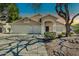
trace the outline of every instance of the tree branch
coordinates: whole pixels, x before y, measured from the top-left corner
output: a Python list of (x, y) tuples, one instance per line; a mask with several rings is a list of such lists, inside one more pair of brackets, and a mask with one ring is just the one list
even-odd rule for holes
[(79, 17), (79, 13), (74, 16), (73, 17), (70, 23), (71, 24), (72, 24), (74, 20), (78, 15)]
[(61, 4), (56, 4), (56, 8), (55, 8), (58, 15), (64, 19), (66, 19), (66, 15), (64, 11), (63, 13), (62, 6)]
[(66, 15), (66, 22), (69, 22), (70, 18), (68, 7), (68, 4), (64, 4)]

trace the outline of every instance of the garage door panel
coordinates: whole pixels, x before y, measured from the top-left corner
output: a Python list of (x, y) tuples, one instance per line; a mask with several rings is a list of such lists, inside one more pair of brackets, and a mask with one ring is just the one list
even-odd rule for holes
[(40, 33), (41, 32), (40, 27), (41, 26), (35, 25), (15, 25), (11, 27), (13, 28), (12, 29), (11, 32), (14, 33)]

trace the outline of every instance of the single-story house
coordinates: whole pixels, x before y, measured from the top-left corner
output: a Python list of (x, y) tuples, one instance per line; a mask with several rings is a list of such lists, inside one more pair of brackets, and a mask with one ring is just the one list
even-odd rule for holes
[(60, 19), (61, 22), (57, 21), (58, 19), (58, 18), (54, 16), (49, 14), (47, 15), (35, 14), (37, 15), (34, 15), (30, 17), (26, 17), (22, 19), (16, 21), (11, 24), (11, 33), (25, 34), (28, 34), (26, 33), (31, 34), (44, 34), (44, 32), (54, 32), (58, 33), (65, 32), (65, 27), (64, 23), (60, 23), (63, 21)]

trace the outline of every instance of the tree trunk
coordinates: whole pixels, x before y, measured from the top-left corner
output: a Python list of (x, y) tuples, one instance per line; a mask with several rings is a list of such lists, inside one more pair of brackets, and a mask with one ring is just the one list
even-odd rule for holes
[(66, 37), (68, 37), (70, 32), (70, 25), (68, 24), (66, 24)]

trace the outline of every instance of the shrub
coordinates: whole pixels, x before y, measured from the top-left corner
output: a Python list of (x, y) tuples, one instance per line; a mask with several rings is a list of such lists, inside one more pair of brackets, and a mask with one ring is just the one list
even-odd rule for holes
[(58, 37), (59, 38), (63, 37), (62, 34), (59, 34)]
[(57, 37), (60, 38), (65, 36), (65, 32), (61, 32), (60, 35), (59, 33)]
[[(59, 37), (57, 38), (65, 37), (66, 33), (64, 32), (63, 32), (57, 36)], [(70, 31), (69, 36), (72, 36), (73, 34), (73, 32), (71, 32)]]
[(54, 32), (45, 32), (44, 35), (47, 39), (48, 38), (52, 39), (52, 40), (56, 38), (56, 33)]
[(69, 36), (71, 36), (75, 33), (71, 32), (70, 31)]
[(62, 36), (66, 36), (64, 35), (67, 33), (63, 32), (61, 34)]

